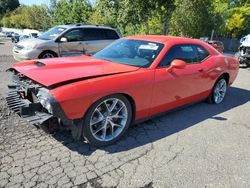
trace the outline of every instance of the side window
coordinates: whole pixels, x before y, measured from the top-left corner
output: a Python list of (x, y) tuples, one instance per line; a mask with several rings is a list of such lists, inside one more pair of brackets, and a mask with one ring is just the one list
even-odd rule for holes
[(119, 39), (120, 38), (118, 34), (117, 35), (116, 31), (109, 29), (105, 29), (106, 33), (106, 39), (113, 40)]
[(197, 63), (197, 56), (196, 49), (191, 45), (177, 45), (173, 47), (167, 52), (167, 53), (163, 59), (162, 58), (161, 66), (169, 66), (172, 61), (176, 59), (179, 59), (184, 61), (189, 64)]
[(196, 46), (198, 57), (198, 61), (201, 62), (202, 61), (210, 55), (208, 51), (206, 50), (201, 46)]
[(176, 46), (172, 47), (170, 50), (169, 49), (167, 53), (161, 61), (161, 66), (169, 66), (171, 63), (175, 58), (175, 51), (178, 50), (178, 46)]
[(80, 29), (75, 29), (73, 30), (72, 30), (66, 33), (66, 35), (65, 33), (63, 37), (67, 38), (68, 42), (70, 42), (81, 41), (82, 39), (82, 34)]
[(179, 59), (183, 60), (189, 64), (196, 63), (197, 63), (197, 55), (195, 49), (192, 47), (194, 46), (188, 45), (183, 46), (185, 45), (181, 46), (180, 45), (180, 50), (178, 52), (177, 58), (175, 59)]
[(88, 28), (84, 28), (83, 31), (83, 38), (85, 41), (98, 40), (105, 40), (106, 38), (106, 32), (102, 29)]

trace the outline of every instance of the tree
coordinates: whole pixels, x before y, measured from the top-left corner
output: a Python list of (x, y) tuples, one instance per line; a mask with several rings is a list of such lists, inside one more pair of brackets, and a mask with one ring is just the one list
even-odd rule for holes
[(22, 7), (19, 7), (13, 11), (11, 12), (6, 13), (4, 17), (2, 18), (1, 23), (3, 26), (7, 27), (24, 28), (25, 28), (25, 21), (24, 17), (25, 9), (27, 7), (20, 6)]
[(47, 8), (45, 5), (33, 5), (29, 7), (26, 7), (25, 12), (25, 17), (26, 27), (32, 29), (36, 29), (47, 30), (51, 25), (51, 19), (48, 13)]
[(44, 30), (48, 29), (50, 26), (50, 18), (48, 14), (47, 9), (45, 5), (34, 5), (32, 6), (21, 6), (14, 10), (15, 11), (10, 12), (3, 17), (1, 21), (2, 25), (6, 27), (12, 27), (24, 29), (25, 28)]
[(247, 34), (249, 34), (250, 28), (250, 6), (246, 5), (242, 6), (233, 8), (229, 11), (229, 15), (227, 20), (226, 21), (226, 29), (231, 33), (232, 37), (234, 37), (238, 38), (243, 36)]
[(99, 0), (97, 1), (93, 12), (89, 18), (89, 23), (95, 24), (99, 24), (108, 25), (113, 27), (117, 27), (119, 24), (117, 19), (120, 6), (119, 0)]
[(0, 16), (2, 16), (6, 13), (15, 9), (20, 5), (18, 0), (0, 0)]
[(228, 34), (227, 30), (226, 29), (226, 20), (228, 16), (228, 10), (230, 9), (230, 5), (232, 1), (230, 0), (213, 0), (212, 3), (212, 8), (211, 12), (212, 16), (212, 22), (214, 26), (215, 34), (218, 36), (227, 36)]
[(54, 24), (58, 25), (59, 24), (80, 23), (87, 23), (89, 17), (92, 11), (92, 8), (90, 4), (87, 0), (59, 0), (56, 4), (52, 15), (53, 23)]
[(172, 16), (172, 14), (175, 8), (174, 0), (167, 0), (169, 1), (163, 0), (157, 0), (155, 1), (156, 5), (156, 8), (153, 14), (154, 16), (155, 14), (160, 23), (161, 27), (161, 34), (165, 35), (168, 34), (169, 28), (170, 20)]
[(176, 8), (171, 19), (171, 34), (176, 35), (198, 38), (202, 36), (208, 36), (214, 27), (212, 20), (211, 9), (212, 11), (212, 4), (210, 0), (176, 0), (175, 2)]
[(149, 34), (149, 21), (152, 11), (155, 7), (155, 1), (153, 0), (146, 0), (148, 1), (140, 0), (122, 0), (121, 3), (120, 7), (122, 8), (119, 12), (118, 18), (121, 23), (125, 26), (129, 24), (133, 24), (131, 25), (136, 26), (143, 24), (144, 24), (145, 28), (146, 28), (145, 33), (148, 34)]
[(168, 30), (169, 23), (172, 13), (174, 9), (174, 0), (167, 0), (169, 1), (161, 0), (151, 0), (147, 1), (139, 0), (97, 0), (95, 5), (94, 10), (89, 19), (89, 23), (99, 24), (103, 24), (118, 28), (124, 35), (145, 34), (166, 34)]

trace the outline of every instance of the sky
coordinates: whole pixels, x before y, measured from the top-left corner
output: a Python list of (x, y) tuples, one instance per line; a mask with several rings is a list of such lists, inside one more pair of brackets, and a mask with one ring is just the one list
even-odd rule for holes
[[(29, 5), (33, 5), (34, 4), (39, 5), (44, 4), (49, 5), (50, 4), (50, 0), (19, 0), (20, 4)], [(91, 3), (94, 3), (96, 1), (94, 0), (90, 0)]]
[(49, 5), (50, 1), (51, 0), (19, 0), (20, 4), (30, 5), (34, 4), (38, 5), (45, 4)]

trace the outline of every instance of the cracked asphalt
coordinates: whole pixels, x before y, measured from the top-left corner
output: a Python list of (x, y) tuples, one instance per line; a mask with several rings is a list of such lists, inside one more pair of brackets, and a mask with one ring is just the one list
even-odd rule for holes
[(120, 141), (113, 145), (101, 148), (94, 148), (83, 142), (75, 142), (68, 131), (61, 131), (50, 135), (24, 121), (10, 111), (6, 105), (4, 98), (6, 86), (10, 80), (10, 75), (4, 71), (15, 62), (11, 56), (11, 43), (0, 44), (0, 187), (122, 187), (126, 188), (131, 187), (222, 187), (250, 187), (250, 84), (249, 80), (250, 74), (250, 69), (241, 69), (236, 81), (228, 91), (225, 101), (219, 106), (199, 103), (131, 127), (126, 135)]

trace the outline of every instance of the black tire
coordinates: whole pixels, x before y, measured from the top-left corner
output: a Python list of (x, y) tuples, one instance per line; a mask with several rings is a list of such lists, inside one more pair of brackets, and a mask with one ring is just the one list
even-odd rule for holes
[(56, 53), (52, 51), (45, 51), (41, 53), (38, 58), (40, 59), (53, 58), (58, 57)]
[(222, 75), (215, 83), (209, 96), (206, 100), (207, 103), (212, 104), (220, 104), (222, 101), (220, 103), (216, 103), (215, 100), (215, 89), (217, 84), (222, 80), (224, 80), (227, 85), (227, 81)]
[[(89, 144), (93, 146), (98, 147), (109, 145), (114, 143), (120, 139), (125, 133), (132, 122), (132, 107), (128, 99), (124, 96), (119, 94), (117, 94), (113, 95), (107, 96), (99, 100), (92, 105), (86, 114), (83, 121), (82, 130), (83, 131), (82, 133), (84, 138)], [(98, 106), (108, 99), (118, 99), (122, 101), (125, 105), (127, 109), (127, 120), (125, 125), (123, 128), (123, 129), (119, 135), (113, 139), (108, 141), (101, 141), (95, 138), (92, 133), (91, 131), (90, 124), (91, 119), (94, 112)]]

